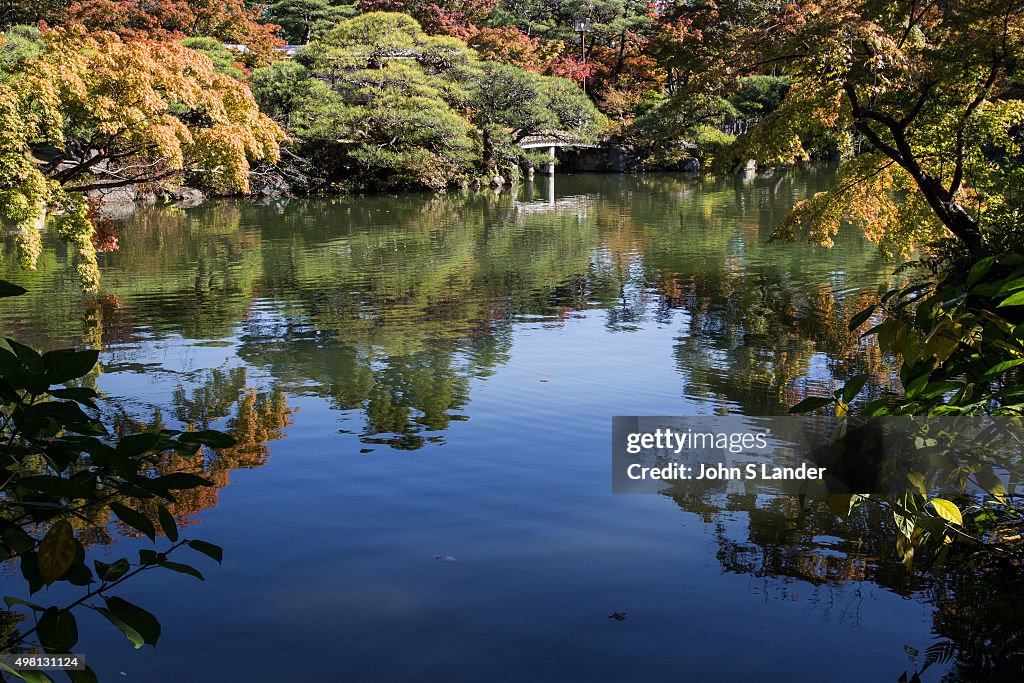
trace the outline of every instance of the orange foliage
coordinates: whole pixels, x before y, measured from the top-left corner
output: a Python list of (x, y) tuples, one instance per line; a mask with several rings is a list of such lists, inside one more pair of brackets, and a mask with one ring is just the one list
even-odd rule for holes
[(68, 23), (79, 23), (94, 31), (112, 31), (125, 38), (144, 38), (208, 36), (230, 43), (245, 45), (248, 51), (241, 56), (247, 66), (264, 66), (274, 59), (275, 49), (285, 43), (278, 35), (280, 27), (274, 24), (263, 23), (260, 18), (263, 13), (263, 5), (248, 6), (243, 0), (161, 0), (143, 3), (132, 0), (79, 0), (70, 5), (65, 15)]

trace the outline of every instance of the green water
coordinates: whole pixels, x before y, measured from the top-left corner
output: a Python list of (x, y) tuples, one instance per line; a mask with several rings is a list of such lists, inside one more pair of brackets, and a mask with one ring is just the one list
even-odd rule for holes
[[(0, 321), (9, 334), (45, 347), (84, 343), (102, 349), (97, 385), (126, 422), (207, 425), (232, 430), (241, 444), (204, 464), (218, 485), (180, 502), (175, 510), (196, 536), (225, 546), (224, 566), (204, 566), (205, 584), (183, 576), (139, 577), (123, 594), (158, 614), (165, 628), (158, 650), (133, 651), (112, 629), (84, 614), (80, 649), (108, 680), (745, 680), (886, 681), (915, 666), (904, 645), (922, 650), (936, 640), (937, 595), (901, 571), (877, 519), (846, 526), (827, 514), (802, 515), (793, 499), (734, 496), (612, 495), (609, 487), (611, 415), (778, 414), (810, 392), (824, 391), (854, 372), (869, 371), (879, 386), (891, 381), (891, 368), (873, 347), (850, 338), (845, 324), (894, 269), (855, 231), (840, 233), (834, 249), (768, 242), (769, 231), (794, 202), (826, 187), (833, 173), (822, 170), (703, 182), (674, 176), (561, 176), (500, 194), (426, 195), (269, 202), (211, 201), (195, 208), (153, 207), (111, 221), (122, 250), (101, 256), (103, 287), (99, 295), (80, 295), (63, 247), (48, 239), (38, 271), (20, 272), (8, 239), (0, 276), (27, 286), (31, 294), (0, 303)], [(128, 553), (143, 542), (112, 528), (96, 534), (97, 553)]]

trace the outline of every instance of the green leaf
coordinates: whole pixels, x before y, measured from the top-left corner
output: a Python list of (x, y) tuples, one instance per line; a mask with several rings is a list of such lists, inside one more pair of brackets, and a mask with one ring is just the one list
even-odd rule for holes
[(921, 391), (920, 398), (924, 399), (933, 398), (937, 396), (943, 395), (952, 391), (963, 389), (965, 385), (961, 382), (949, 381), (940, 381), (926, 384)]
[(975, 478), (978, 484), (998, 502), (1002, 504), (1006, 503), (1006, 490), (1004, 484), (991, 468), (981, 465), (978, 470), (974, 472)]
[(140, 564), (149, 565), (155, 564), (167, 556), (150, 549), (139, 549)]
[(10, 338), (4, 338), (19, 360), (23, 363), (25, 367), (34, 372), (39, 372), (43, 371), (44, 367), (42, 359), (37, 351)]
[(176, 542), (179, 537), (176, 521), (164, 505), (158, 506), (158, 520), (164, 533), (171, 542)]
[(53, 683), (52, 678), (42, 671), (34, 669), (24, 669), (16, 671), (7, 665), (0, 663), (0, 668), (14, 676), (29, 683)]
[(19, 286), (5, 280), (0, 280), (0, 298), (19, 296), (24, 294), (28, 291)]
[(22, 599), (6, 596), (3, 599), (5, 603), (9, 608), (18, 605), (26, 606), (36, 611), (42, 611), (46, 609), (40, 605)]
[(83, 669), (77, 670), (67, 670), (66, 672), (72, 683), (98, 683), (98, 679), (94, 671), (86, 665)]
[(1024, 305), (1024, 291), (1018, 291), (998, 304), (996, 308), (1001, 308), (1003, 307)]
[(153, 523), (147, 517), (140, 513), (119, 503), (110, 503), (110, 508), (119, 519), (129, 526), (143, 533), (153, 541), (155, 541), (156, 533)]
[(851, 332), (858, 328), (869, 319), (877, 308), (877, 304), (872, 304), (872, 305), (856, 314), (850, 319), (848, 327)]
[(869, 377), (867, 374), (858, 374), (848, 380), (845, 385), (842, 391), (842, 399), (844, 403), (849, 403), (861, 392)]
[(70, 349), (61, 349), (46, 353), (42, 358), (46, 366), (46, 377), (51, 384), (62, 384), (86, 376), (97, 363), (99, 352), (95, 350), (88, 350), (78, 351)]
[(953, 503), (947, 500), (939, 498), (934, 498), (929, 501), (939, 516), (948, 522), (959, 526), (963, 526), (963, 519), (960, 509)]
[(182, 472), (175, 472), (157, 478), (152, 480), (152, 483), (160, 488), (174, 490), (184, 490), (199, 487), (209, 487), (214, 486), (213, 482), (201, 476), (192, 473)]
[(885, 398), (881, 398), (864, 404), (861, 409), (861, 412), (864, 416), (871, 417), (879, 416), (888, 414), (889, 410), (889, 399)]
[(34, 395), (42, 395), (48, 389), (49, 385), (42, 373), (25, 367), (22, 361), (12, 352), (0, 346), (0, 375), (10, 388), (14, 390), (25, 390)]
[(907, 571), (912, 571), (916, 545), (912, 538), (909, 538), (901, 533), (896, 536), (896, 550)]
[(916, 400), (920, 394), (928, 385), (930, 375), (927, 371), (925, 374), (913, 378), (905, 387), (905, 395), (908, 400)]
[(1006, 295), (1019, 290), (1024, 289), (1024, 277), (1018, 277), (1001, 285), (995, 295), (996, 296)]
[(50, 389), (49, 394), (57, 398), (74, 401), (95, 409), (96, 405), (93, 400), (98, 396), (94, 390), (87, 388), (74, 387), (76, 388)]
[(836, 516), (840, 517), (844, 520), (848, 518), (853, 509), (857, 504), (857, 494), (840, 494), (836, 493), (828, 495), (827, 502), (830, 509)]
[(132, 434), (124, 437), (117, 443), (116, 452), (119, 456), (128, 457), (137, 457), (151, 451), (157, 447), (160, 441), (160, 435), (156, 433)]
[(191, 548), (215, 560), (216, 562), (221, 563), (223, 558), (223, 550), (220, 546), (199, 540), (191, 540), (186, 542)]
[(93, 492), (76, 482), (52, 475), (32, 475), (17, 480), (17, 485), (26, 489), (52, 495), (61, 498), (76, 499), (89, 498)]
[(230, 435), (226, 433), (214, 430), (203, 430), (199, 431), (182, 433), (179, 437), (179, 440), (185, 443), (193, 443), (197, 442), (214, 449), (230, 448), (236, 444), (236, 440)]
[(189, 565), (165, 560), (157, 563), (160, 566), (173, 571), (190, 575), (199, 579), (205, 581), (205, 578), (200, 571)]
[(925, 486), (925, 478), (922, 473), (915, 471), (909, 471), (906, 476), (910, 482), (922, 495), (926, 495), (927, 493)]
[(968, 274), (967, 285), (969, 287), (973, 286), (977, 281), (987, 273), (997, 258), (996, 256), (989, 256), (978, 261), (972, 266)]
[(22, 680), (25, 680), (18, 672), (6, 664), (0, 661), (0, 670)]
[(140, 636), (146, 644), (155, 646), (160, 635), (161, 629), (159, 622), (151, 613), (121, 598), (114, 596), (104, 596), (103, 598), (108, 610), (116, 617), (135, 631)]
[(93, 607), (91, 608), (102, 615), (118, 628), (126, 636), (136, 649), (140, 648), (145, 644), (145, 640), (143, 636), (131, 626), (109, 610), (101, 607)]
[(990, 368), (982, 375), (981, 379), (984, 380), (990, 379), (1013, 368), (1024, 364), (1024, 359), (1014, 359), (998, 363)]
[(74, 562), (77, 546), (77, 542), (74, 536), (72, 528), (66, 520), (62, 520), (52, 525), (39, 544), (38, 565), (40, 574), (46, 586), (51, 584), (65, 574)]
[(912, 539), (914, 530), (916, 525), (913, 518), (896, 511), (893, 511), (894, 520), (901, 535), (907, 539)]
[(94, 566), (98, 577), (104, 581), (113, 581), (121, 577), (129, 571), (130, 565), (126, 558), (121, 558), (110, 564), (104, 563), (98, 560), (94, 560)]
[(788, 412), (792, 414), (808, 413), (833, 403), (835, 399), (822, 397), (809, 397), (790, 408)]
[(39, 570), (38, 561), (38, 553), (32, 551), (21, 553), (20, 569), (23, 577), (29, 585), (29, 591), (30, 595), (35, 593), (44, 587), (45, 583), (42, 578)]
[(40, 642), (48, 653), (70, 653), (78, 641), (78, 632), (75, 617), (70, 611), (51, 607), (46, 609), (37, 624), (37, 632)]

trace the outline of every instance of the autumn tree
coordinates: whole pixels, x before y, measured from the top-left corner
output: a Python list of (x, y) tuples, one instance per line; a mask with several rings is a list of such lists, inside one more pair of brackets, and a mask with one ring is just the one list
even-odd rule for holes
[(843, 219), (851, 218), (875, 238), (888, 237), (905, 244), (949, 235), (971, 254), (981, 253), (1019, 222), (1021, 211), (1021, 128), (1024, 105), (1017, 67), (1024, 48), (1024, 12), (1015, 0), (955, 0), (942, 4), (877, 0), (836, 0), (758, 5), (739, 0), (724, 0), (704, 5), (675, 5), (668, 17), (665, 54), (697, 73), (681, 96), (735, 82), (739, 77), (775, 69), (793, 80), (779, 108), (739, 142), (735, 157), (782, 161), (805, 157), (809, 131), (825, 129), (844, 137), (847, 154), (855, 154), (833, 191), (802, 203), (783, 227), (783, 235), (808, 230), (814, 239), (827, 243)]
[(239, 54), (239, 59), (249, 66), (264, 66), (274, 59), (276, 48), (284, 44), (278, 35), (279, 26), (263, 21), (264, 5), (248, 3), (244, 0), (157, 0), (153, 2), (140, 2), (136, 0), (78, 0), (61, 13), (59, 23), (79, 23), (94, 31), (112, 31), (125, 38), (150, 38), (165, 35), (176, 38), (189, 37), (213, 37), (226, 43), (246, 46)]
[(32, 24), (42, 21), (50, 22), (59, 17), (69, 3), (67, 0), (0, 0), (0, 29), (6, 29), (12, 26), (22, 24)]
[(476, 32), (478, 24), (485, 20), (498, 0), (359, 0), (359, 9), (368, 12), (381, 12), (404, 13), (416, 19), (427, 34), (434, 35), (447, 35), (465, 39), (470, 37)]
[[(658, 66), (645, 54), (650, 36), (656, 26), (654, 6), (645, 0), (599, 0), (560, 2), (545, 0), (501, 0), (488, 21), (493, 25), (514, 27), (530, 38), (543, 40), (547, 45), (558, 45), (558, 59), (551, 60), (546, 72), (579, 81), (585, 77), (593, 90), (600, 91), (613, 87), (641, 90), (659, 86)], [(587, 44), (585, 60), (580, 34), (575, 31), (575, 19), (590, 19), (590, 28), (585, 37)]]
[(182, 40), (181, 44), (190, 49), (203, 54), (210, 58), (218, 72), (236, 79), (243, 79), (245, 74), (234, 53), (228, 49), (217, 39), (208, 37), (193, 37)]
[(483, 28), (467, 41), (469, 46), (475, 49), (482, 59), (504, 63), (535, 72), (542, 73), (557, 55), (558, 49), (557, 44), (552, 50), (552, 44), (529, 37), (516, 28), (509, 25), (497, 28)]
[(16, 225), (23, 265), (33, 267), (40, 248), (39, 230), (48, 214), (57, 213), (57, 232), (77, 249), (79, 274), (86, 289), (96, 290), (98, 279), (87, 195), (100, 195), (122, 189), (144, 189), (188, 179), (217, 192), (246, 192), (251, 160), (277, 161), (283, 130), (259, 111), (250, 91), (236, 80), (218, 72), (210, 58), (178, 43), (121, 39), (110, 33), (86, 33), (82, 26), (44, 32), (45, 49), (41, 55), (23, 60), (6, 81), (0, 82), (0, 160), (0, 213)]

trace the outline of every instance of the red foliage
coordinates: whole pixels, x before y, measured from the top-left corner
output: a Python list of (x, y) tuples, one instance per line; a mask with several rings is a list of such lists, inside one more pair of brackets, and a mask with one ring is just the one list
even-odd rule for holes
[(552, 60), (547, 66), (545, 73), (549, 75), (562, 77), (580, 83), (586, 78), (591, 78), (595, 71), (595, 66), (593, 62), (584, 63), (576, 58), (570, 56), (562, 55)]
[(486, 18), (496, 5), (498, 0), (360, 0), (358, 7), (364, 11), (378, 11), (406, 13), (417, 20), (425, 32), (431, 35), (447, 35), (467, 40), (479, 33), (476, 24)]
[(482, 28), (468, 42), (484, 59), (501, 62), (539, 73), (542, 73), (557, 51), (557, 43), (552, 50), (551, 44), (545, 44), (535, 38), (531, 38), (515, 27), (507, 26), (499, 28)]
[(604, 90), (610, 86), (639, 94), (651, 90), (660, 90), (664, 81), (664, 73), (656, 59), (644, 53), (646, 43), (631, 34), (626, 49), (621, 55), (618, 48), (598, 46), (588, 51), (588, 64), (594, 68), (588, 78), (593, 80), (595, 90)]
[(228, 43), (244, 44), (250, 50), (244, 57), (247, 66), (263, 65), (270, 62), (274, 55), (274, 49), (285, 42), (278, 37), (279, 25), (262, 23), (263, 5), (247, 6), (245, 0), (155, 0), (144, 2), (136, 0), (78, 0), (69, 6), (65, 14), (67, 23), (81, 23), (91, 30), (108, 30), (127, 38), (158, 38), (162, 35), (177, 38), (189, 36), (210, 36)]
[(91, 202), (92, 206), (91, 214), (94, 231), (90, 238), (93, 246), (98, 252), (110, 252), (119, 251), (120, 248), (116, 225), (111, 221), (95, 215), (95, 207), (99, 204)]

